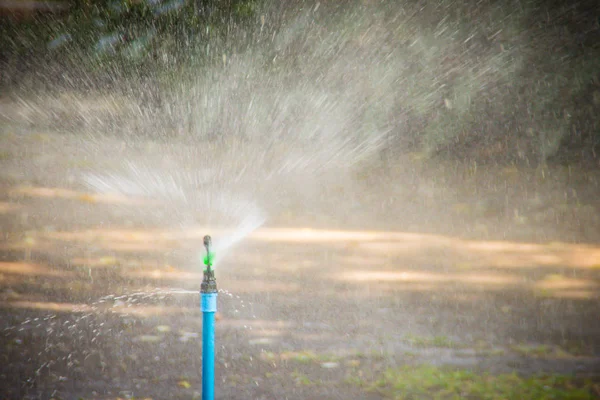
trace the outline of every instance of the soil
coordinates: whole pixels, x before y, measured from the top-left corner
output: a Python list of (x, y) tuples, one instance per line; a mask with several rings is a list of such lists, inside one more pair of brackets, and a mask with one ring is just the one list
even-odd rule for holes
[[(341, 175), (338, 171), (317, 177), (296, 176), (256, 190), (255, 195), (269, 216), (265, 224), (231, 249), (217, 267), (219, 317), (217, 322), (216, 397), (222, 399), (380, 399), (357, 382), (372, 382), (385, 368), (416, 363), (457, 366), (491, 372), (558, 373), (597, 378), (600, 373), (600, 172), (572, 166), (478, 166), (474, 163), (423, 161), (416, 153), (386, 163), (366, 162)], [(99, 170), (127, 159), (155, 157), (172, 152), (174, 147), (136, 142), (140, 148), (121, 150), (118, 139), (96, 136), (92, 152), (82, 149), (83, 138), (67, 134), (4, 131), (0, 161), (0, 216), (2, 231), (0, 246), (0, 399), (104, 399), (127, 398), (179, 399), (201, 398), (201, 316), (199, 304), (201, 237), (208, 232), (217, 240), (224, 231), (198, 226), (180, 228), (152, 223), (123, 207), (126, 198), (91, 193), (77, 180), (81, 171)]]

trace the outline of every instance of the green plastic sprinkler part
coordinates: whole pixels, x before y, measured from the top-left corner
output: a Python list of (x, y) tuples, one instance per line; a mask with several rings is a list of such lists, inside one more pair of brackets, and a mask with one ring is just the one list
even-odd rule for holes
[(203, 239), (204, 246), (206, 250), (206, 254), (204, 258), (204, 260), (205, 270), (209, 270), (212, 268), (215, 255), (215, 253), (211, 251), (212, 244), (212, 240), (210, 236), (206, 235)]
[(204, 246), (206, 250), (206, 255), (204, 258), (204, 262), (205, 266), (203, 276), (203, 280), (201, 286), (201, 293), (217, 293), (217, 287), (216, 280), (214, 274), (214, 270), (212, 267), (214, 258), (214, 254), (211, 250), (212, 240), (210, 236), (206, 235), (203, 240)]

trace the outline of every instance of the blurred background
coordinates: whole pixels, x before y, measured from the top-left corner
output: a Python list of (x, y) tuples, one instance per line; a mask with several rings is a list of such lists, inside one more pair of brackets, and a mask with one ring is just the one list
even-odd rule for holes
[(487, 0), (323, 1), (228, 0), (0, 1), (0, 397), (10, 399), (195, 399), (201, 392), (198, 291), (202, 277), (203, 235), (213, 235), (220, 305), (217, 326), (217, 398), (230, 399), (594, 399), (600, 397), (600, 66), (600, 7), (596, 1)]

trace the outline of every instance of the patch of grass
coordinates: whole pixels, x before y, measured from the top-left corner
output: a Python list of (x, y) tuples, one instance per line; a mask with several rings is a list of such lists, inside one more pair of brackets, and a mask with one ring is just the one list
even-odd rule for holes
[(366, 390), (378, 392), (386, 398), (399, 400), (410, 399), (436, 400), (453, 399), (488, 400), (512, 399), (527, 400), (589, 400), (594, 399), (599, 393), (594, 392), (598, 389), (589, 381), (581, 381), (565, 376), (553, 375), (529, 377), (521, 377), (515, 374), (504, 374), (498, 375), (480, 374), (467, 370), (443, 368), (426, 365), (419, 366), (406, 366), (399, 369), (390, 369), (384, 372), (382, 376), (370, 385)]
[(359, 360), (365, 360), (380, 361), (385, 359), (385, 355), (380, 351), (373, 349), (371, 351), (367, 353), (359, 351), (356, 351), (352, 353), (353, 357)]
[(315, 382), (314, 382), (306, 375), (298, 371), (294, 371), (291, 375), (295, 382), (297, 386), (311, 386), (315, 385)]
[(560, 347), (552, 345), (536, 345), (519, 344), (511, 346), (511, 350), (517, 353), (522, 356), (528, 357), (547, 358), (568, 358), (575, 357), (571, 353), (564, 349)]
[(544, 288), (534, 288), (533, 293), (535, 297), (544, 298), (548, 298), (553, 297), (553, 293), (551, 290)]
[(488, 349), (483, 349), (477, 350), (477, 355), (483, 357), (496, 357), (503, 356), (507, 353), (502, 349), (495, 348), (492, 348)]
[(408, 335), (403, 339), (412, 346), (417, 347), (425, 348), (429, 347), (450, 348), (455, 348), (459, 347), (457, 343), (453, 342), (452, 340), (445, 336), (424, 337), (413, 335)]
[(318, 363), (339, 361), (339, 357), (329, 354), (318, 354), (312, 351), (307, 350), (293, 352), (291, 351), (287, 352), (283, 352), (279, 354), (271, 352), (263, 352), (260, 357), (262, 360), (270, 362), (279, 360), (284, 361), (293, 362), (303, 364), (309, 364)]
[(523, 356), (534, 357), (543, 357), (551, 355), (553, 351), (552, 347), (545, 345), (533, 345), (519, 344), (511, 346), (511, 349), (517, 353)]
[(261, 351), (260, 357), (262, 360), (271, 362), (277, 360), (278, 358), (277, 354), (273, 352), (267, 351), (263, 351), (262, 353)]
[(319, 356), (311, 351), (301, 351), (299, 352), (283, 352), (280, 356), (282, 360), (288, 360), (300, 363), (306, 364), (315, 362), (319, 360)]
[(0, 152), (0, 161), (10, 160), (12, 157), (12, 153), (7, 150), (3, 150), (1, 151)]

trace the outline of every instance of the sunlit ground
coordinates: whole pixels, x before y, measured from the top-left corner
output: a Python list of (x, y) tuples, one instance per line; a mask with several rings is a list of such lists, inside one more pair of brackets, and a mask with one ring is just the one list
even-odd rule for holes
[[(257, 255), (243, 251), (235, 252), (223, 261), (224, 275), (237, 264), (245, 265), (248, 270), (264, 269), (266, 273), (279, 273), (314, 270), (321, 279), (359, 284), (363, 283), (388, 285), (392, 282), (411, 290), (407, 283), (415, 283), (413, 290), (442, 290), (449, 284), (459, 284), (466, 289), (503, 290), (517, 288), (524, 290), (538, 290), (548, 296), (590, 298), (597, 296), (600, 273), (600, 247), (565, 243), (535, 244), (494, 241), (479, 241), (432, 235), (394, 232), (348, 231), (331, 231), (308, 229), (276, 229), (262, 228), (252, 233), (246, 240), (246, 247), (256, 243), (267, 246), (269, 253)], [(69, 265), (93, 270), (120, 265), (123, 276), (172, 281), (201, 281), (202, 275), (199, 265), (195, 272), (192, 258), (184, 268), (163, 264), (152, 258), (140, 259), (139, 253), (158, 254), (176, 250), (195, 256), (202, 237), (208, 230), (199, 228), (190, 231), (142, 230), (117, 230), (99, 229), (79, 231), (42, 232), (30, 231), (22, 240), (3, 243), (2, 248), (6, 251), (23, 251), (24, 256), (31, 252), (51, 252), (55, 249), (70, 248), (75, 255), (68, 260)], [(4, 275), (62, 276), (69, 280), (71, 272), (32, 263), (0, 262), (0, 272)], [(264, 289), (277, 290), (277, 285), (261, 283), (249, 285)], [(295, 253), (303, 249), (309, 250), (304, 260), (298, 260)], [(89, 248), (94, 248), (95, 256), (89, 256)], [(212, 235), (227, 234), (225, 230)]]
[[(406, 291), (497, 291), (516, 290), (534, 293), (539, 296), (559, 298), (590, 299), (598, 297), (600, 270), (600, 247), (594, 245), (553, 242), (544, 244), (508, 241), (472, 240), (441, 235), (387, 231), (360, 231), (301, 228), (272, 228), (264, 227), (253, 232), (245, 239), (243, 248), (224, 255), (221, 267), (225, 278), (230, 271), (237, 271), (241, 267), (255, 277), (301, 272), (315, 274), (323, 286), (339, 284), (368, 285), (386, 291), (400, 289)], [(79, 230), (29, 230), (24, 233), (5, 231), (5, 239), (0, 245), (3, 251), (22, 255), (22, 260), (16, 259), (0, 263), (0, 281), (6, 284), (16, 283), (21, 279), (50, 277), (60, 280), (84, 279), (73, 272), (85, 270), (91, 280), (97, 271), (117, 268), (122, 278), (177, 282), (200, 282), (202, 275), (199, 265), (201, 250), (198, 244), (209, 228), (196, 227), (192, 229), (168, 229), (98, 228)], [(8, 191), (11, 197), (49, 198), (90, 203), (143, 203), (143, 201), (120, 196), (94, 194), (64, 189), (19, 186)], [(302, 289), (298, 283), (236, 279), (229, 283), (236, 291), (298, 292)], [(64, 260), (69, 269), (31, 261), (32, 254), (49, 254)], [(173, 252), (187, 254), (188, 259), (181, 265), (171, 265), (163, 255)], [(8, 214), (17, 212), (23, 207), (18, 201), (2, 202), (1, 213)], [(227, 237), (233, 231), (213, 228), (210, 233), (215, 237)], [(262, 246), (263, 252), (250, 251), (253, 246)]]
[[(598, 341), (592, 337), (600, 294), (600, 247), (595, 244), (476, 239), (449, 235), (394, 231), (311, 228), (307, 226), (271, 227), (267, 225), (254, 231), (220, 255), (216, 268), (221, 291), (217, 330), (224, 344), (247, 352), (249, 363), (257, 356), (269, 368), (295, 368), (296, 363), (326, 369), (349, 368), (363, 386), (371, 379), (361, 370), (366, 352), (428, 363), (468, 366), (484, 364), (489, 369), (507, 372), (514, 360), (530, 359), (520, 369), (544, 361), (544, 370), (565, 373), (576, 369), (593, 370), (597, 364)], [(87, 358), (117, 332), (136, 359), (139, 346), (187, 346), (198, 341), (202, 323), (196, 295), (202, 278), (202, 237), (209, 232), (215, 240), (235, 234), (235, 229), (196, 226), (189, 228), (136, 227), (113, 219), (110, 224), (75, 228), (69, 222), (50, 226), (45, 223), (33, 223), (39, 205), (51, 200), (56, 213), (64, 213), (72, 205), (83, 205), (93, 214), (97, 206), (148, 206), (147, 200), (50, 187), (14, 186), (0, 205), (0, 214), (16, 225), (7, 225), (0, 247), (0, 307), (17, 318), (6, 332), (18, 336), (51, 322), (53, 332), (66, 323), (88, 350), (81, 352)], [(312, 387), (314, 379), (292, 370), (296, 384)], [(222, 349), (223, 365), (228, 365), (236, 353)], [(36, 316), (19, 321), (20, 313)], [(61, 341), (64, 336), (54, 338), (50, 332), (48, 341)]]

